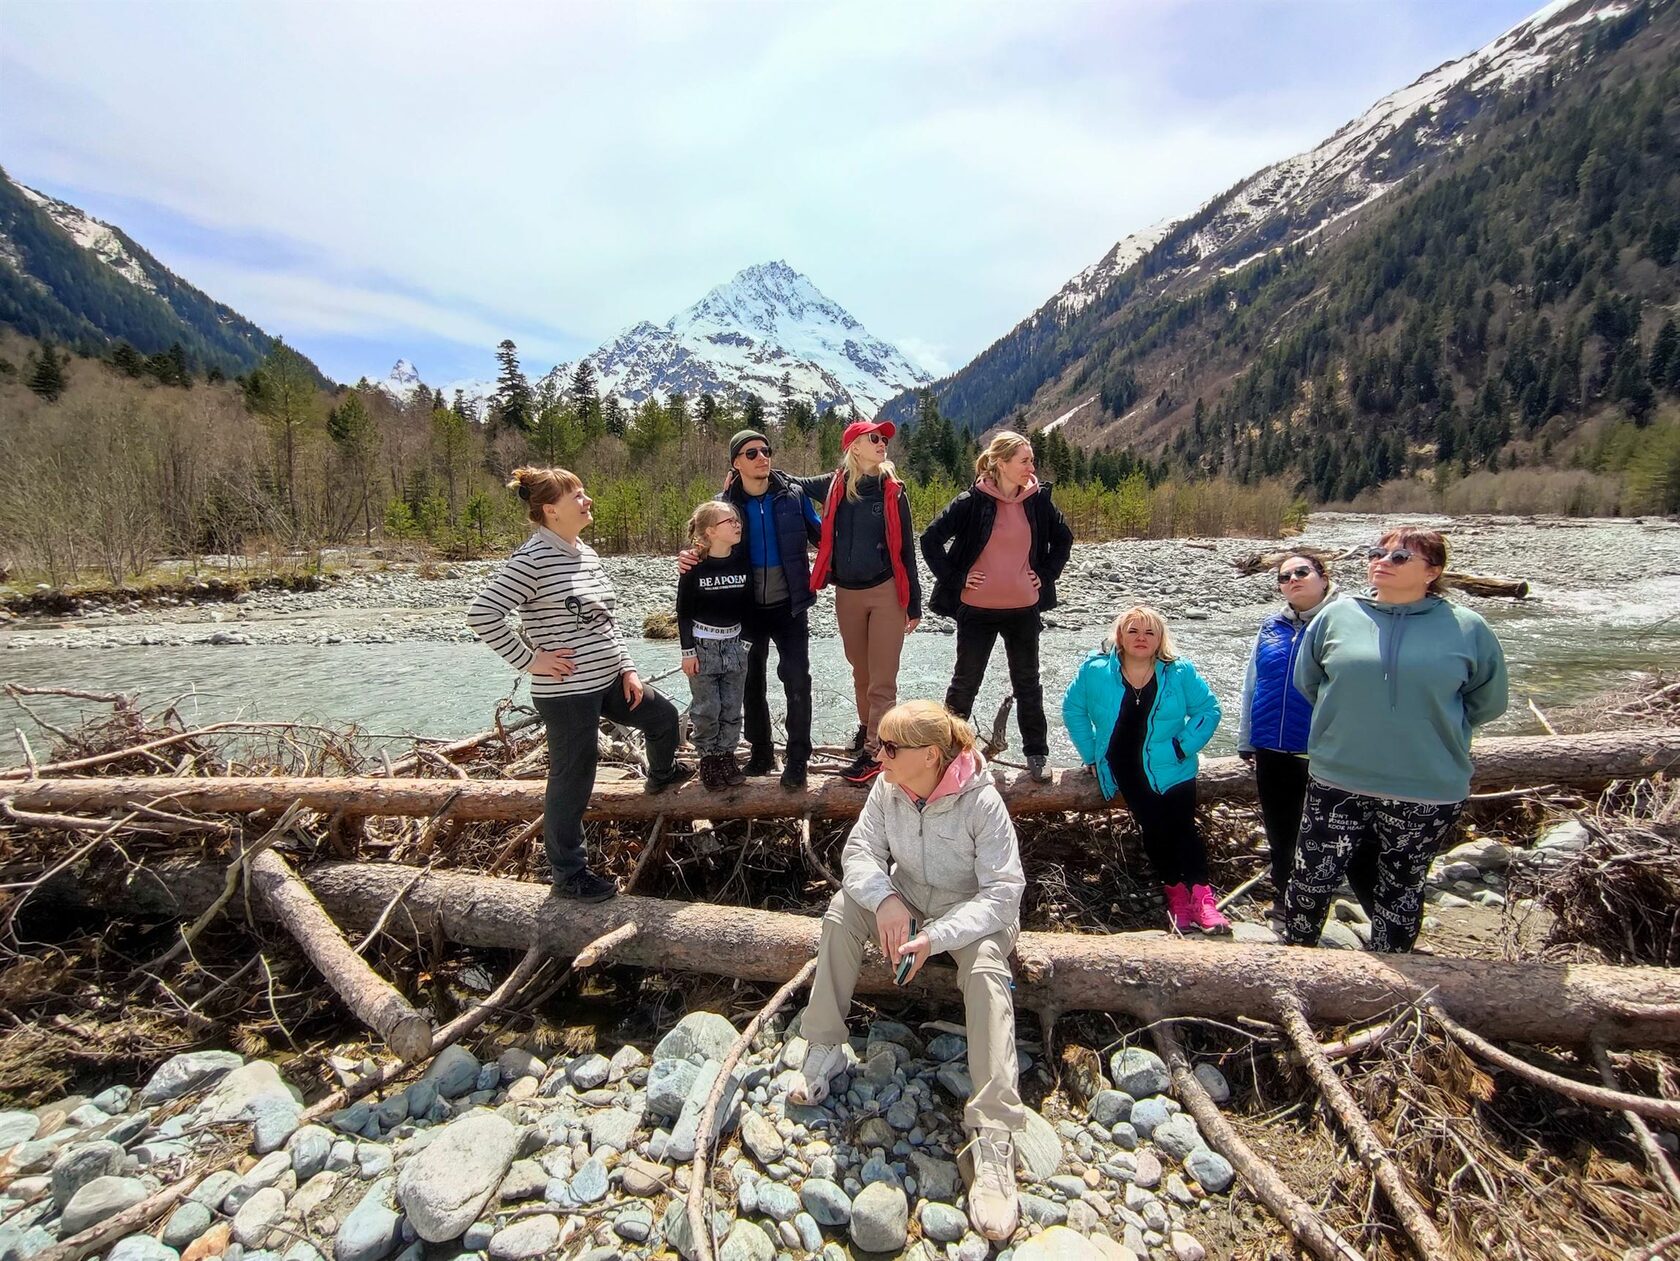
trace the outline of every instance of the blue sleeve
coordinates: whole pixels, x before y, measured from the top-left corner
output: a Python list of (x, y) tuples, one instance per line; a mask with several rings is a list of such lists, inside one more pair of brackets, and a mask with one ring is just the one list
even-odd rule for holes
[(1252, 741), (1252, 708), (1257, 676), (1257, 666), (1260, 649), (1260, 633), (1257, 633), (1246, 670), (1240, 697), (1239, 728), (1237, 738), (1237, 749), (1241, 752), (1251, 752), (1254, 748)]
[(1083, 765), (1092, 765), (1098, 760), (1096, 741), (1085, 696), (1084, 681), (1085, 668), (1081, 666), (1076, 672), (1064, 695), (1062, 707), (1064, 725)]
[(1222, 709), (1210, 687), (1193, 665), (1186, 661), (1182, 663), (1187, 715), (1186, 725), (1179, 738), (1179, 746), (1186, 756), (1199, 752), (1210, 741), (1222, 718)]

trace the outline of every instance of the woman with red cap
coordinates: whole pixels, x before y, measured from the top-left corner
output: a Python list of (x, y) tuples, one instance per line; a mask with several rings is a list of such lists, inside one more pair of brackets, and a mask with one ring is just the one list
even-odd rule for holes
[(851, 783), (866, 784), (880, 772), (875, 756), (880, 718), (897, 703), (897, 679), (904, 638), (914, 630), (921, 616), (921, 591), (915, 555), (915, 538), (906, 491), (887, 455), (887, 444), (896, 431), (892, 422), (855, 421), (843, 430), (841, 464), (831, 479), (822, 516), (821, 536), (810, 579), (813, 591), (833, 581), (836, 591), (836, 616), (845, 654), (852, 668), (859, 729), (851, 747), (858, 757), (842, 774)]

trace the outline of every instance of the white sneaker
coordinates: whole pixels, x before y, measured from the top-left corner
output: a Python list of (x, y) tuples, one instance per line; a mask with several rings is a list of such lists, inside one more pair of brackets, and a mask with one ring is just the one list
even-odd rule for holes
[(967, 1201), (967, 1215), (975, 1230), (990, 1241), (1001, 1242), (1011, 1237), (1019, 1226), (1020, 1212), (1014, 1165), (1013, 1135), (1003, 1129), (983, 1129), (976, 1132), (962, 1154), (967, 1155), (971, 1172)]
[(802, 1080), (794, 1085), (789, 1093), (790, 1100), (798, 1105), (819, 1106), (830, 1094), (830, 1082), (845, 1071), (846, 1061), (843, 1049), (839, 1046), (813, 1043), (809, 1046), (799, 1071)]

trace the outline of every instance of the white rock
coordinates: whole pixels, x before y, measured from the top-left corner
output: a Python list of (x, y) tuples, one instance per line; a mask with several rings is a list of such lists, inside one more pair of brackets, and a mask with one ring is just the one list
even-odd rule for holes
[(437, 1244), (459, 1237), (479, 1216), (510, 1168), (517, 1143), (517, 1131), (511, 1123), (493, 1112), (475, 1110), (449, 1123), (427, 1147), (404, 1165), (398, 1177), (397, 1197), (420, 1239)]

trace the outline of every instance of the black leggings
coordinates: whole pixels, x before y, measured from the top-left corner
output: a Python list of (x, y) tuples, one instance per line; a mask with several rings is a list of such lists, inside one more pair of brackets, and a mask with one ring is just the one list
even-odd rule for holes
[(1139, 774), (1120, 781), (1120, 792), (1141, 833), (1144, 850), (1163, 885), (1209, 883), (1207, 852), (1196, 821), (1197, 791), (1194, 778), (1157, 794)]
[[(1255, 749), (1254, 764), (1258, 797), (1268, 843), (1275, 905), (1281, 910), (1293, 866), (1309, 777), (1309, 765), (1306, 758), (1272, 749)], [(1375, 909), (1374, 891), (1377, 871), (1377, 847), (1373, 842), (1358, 847), (1349, 860), (1345, 878), (1368, 917)]]

